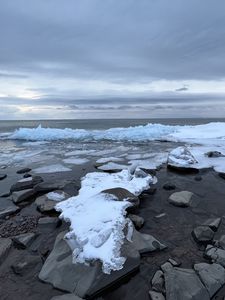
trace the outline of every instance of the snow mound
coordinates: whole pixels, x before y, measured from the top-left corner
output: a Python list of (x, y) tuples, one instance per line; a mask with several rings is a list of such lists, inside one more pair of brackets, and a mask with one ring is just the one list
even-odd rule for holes
[[(101, 260), (103, 272), (108, 274), (113, 270), (119, 270), (122, 268), (126, 258), (121, 256), (120, 250), (125, 238), (130, 239), (132, 227), (130, 220), (126, 216), (126, 208), (132, 204), (127, 201), (119, 201), (115, 196), (100, 192), (107, 189), (114, 188), (124, 188), (135, 195), (139, 195), (143, 190), (147, 189), (154, 179), (149, 175), (144, 178), (136, 177), (130, 174), (127, 169), (117, 173), (111, 174), (97, 172), (89, 173), (82, 179), (80, 192), (78, 196), (72, 197), (56, 205), (56, 210), (61, 211), (60, 217), (70, 222), (70, 232), (66, 234), (65, 238), (73, 252), (73, 263), (88, 263), (94, 260)], [(125, 237), (124, 232), (125, 226), (128, 226), (128, 235)]]

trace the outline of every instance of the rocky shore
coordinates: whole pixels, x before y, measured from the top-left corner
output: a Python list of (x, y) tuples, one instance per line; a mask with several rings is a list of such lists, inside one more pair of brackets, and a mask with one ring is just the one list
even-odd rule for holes
[[(89, 265), (72, 263), (72, 252), (64, 238), (65, 234), (70, 230), (70, 224), (59, 217), (59, 213), (55, 209), (55, 202), (64, 201), (72, 196), (77, 195), (80, 188), (80, 178), (90, 171), (95, 171), (95, 164), (90, 162), (78, 171), (36, 175), (32, 171), (32, 167), (24, 169), (2, 168), (0, 174), (1, 185), (0, 198), (0, 299), (8, 300), (21, 299), (43, 300), (92, 299), (118, 300), (143, 299), (192, 300), (223, 299), (225, 292), (225, 216), (224, 193), (225, 181), (222, 175), (211, 169), (198, 170), (193, 167), (195, 163), (194, 157), (184, 148), (179, 155), (181, 160), (177, 161), (177, 152), (172, 152), (169, 157), (168, 162), (156, 170), (142, 169), (145, 174), (157, 175), (157, 182), (138, 196), (133, 195), (125, 189), (117, 188), (110, 192), (117, 196), (122, 195), (120, 200), (129, 199), (134, 204), (132, 208), (128, 210), (128, 216), (132, 222), (134, 228), (131, 238), (131, 242), (127, 241), (122, 245), (122, 255), (127, 258), (122, 270), (112, 271), (110, 275), (102, 272), (101, 262), (93, 261)], [(8, 175), (13, 182), (3, 185)], [(140, 172), (138, 176), (146, 176)], [(212, 153), (208, 155), (217, 155)]]

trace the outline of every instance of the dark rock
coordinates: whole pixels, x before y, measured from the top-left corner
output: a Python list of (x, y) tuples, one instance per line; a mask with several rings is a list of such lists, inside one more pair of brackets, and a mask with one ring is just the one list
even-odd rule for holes
[(56, 296), (52, 298), (50, 299), (52, 300), (81, 300), (83, 299), (73, 294), (65, 294), (60, 296)]
[(27, 255), (25, 256), (17, 262), (12, 265), (11, 267), (14, 273), (17, 275), (23, 276), (24, 275), (27, 273), (33, 272), (34, 268), (37, 272), (41, 269), (42, 263), (42, 261), (40, 257), (38, 256), (31, 255)]
[(123, 201), (125, 199), (134, 205), (132, 206), (134, 207), (138, 207), (140, 202), (138, 197), (131, 193), (127, 190), (123, 188), (111, 188), (113, 189), (108, 189), (101, 192), (104, 193), (110, 194), (116, 197), (118, 199), (116, 200)]
[(0, 181), (6, 178), (8, 176), (5, 174), (0, 174)]
[(56, 190), (62, 190), (67, 183), (68, 185), (68, 181), (60, 181), (62, 182), (57, 182), (53, 183), (49, 182), (44, 182), (37, 184), (34, 188), (36, 192), (45, 193), (46, 193)]
[(217, 231), (221, 221), (221, 218), (211, 218), (207, 220), (201, 225), (209, 226), (213, 231)]
[(38, 228), (43, 230), (50, 231), (54, 230), (56, 228), (61, 224), (61, 220), (60, 220), (56, 217), (42, 217), (44, 218), (40, 218), (38, 222)]
[(154, 195), (156, 193), (157, 189), (156, 187), (152, 187), (144, 191), (141, 195), (141, 196), (144, 195)]
[(31, 189), (37, 185), (38, 184), (44, 181), (43, 180), (40, 176), (35, 176), (33, 177), (25, 178), (20, 180), (16, 183), (12, 185), (10, 190), (11, 192), (24, 190), (27, 189)]
[(36, 192), (32, 189), (25, 189), (27, 190), (16, 191), (12, 193), (12, 198), (13, 202), (17, 204), (18, 203), (22, 202), (23, 201), (29, 200), (30, 198), (36, 194)]
[(167, 270), (166, 270), (164, 274), (165, 278), (166, 294), (166, 299), (169, 300), (198, 300), (202, 299), (206, 300), (210, 300), (210, 298), (207, 290), (197, 275), (193, 270), (189, 269), (176, 268), (172, 268)]
[(9, 238), (1, 238), (0, 236), (0, 266), (6, 258), (12, 246), (12, 240)]
[(205, 152), (205, 156), (210, 157), (208, 158), (213, 158), (224, 157), (225, 155), (224, 156), (221, 152), (217, 151), (210, 151), (206, 153)]
[(180, 192), (176, 192), (171, 195), (170, 196), (168, 200), (170, 203), (176, 206), (183, 207), (187, 207), (191, 205), (191, 199), (193, 195), (193, 193), (188, 191), (182, 191)]
[(168, 182), (163, 185), (163, 189), (168, 190), (175, 190), (176, 188), (176, 186), (172, 183)]
[[(60, 201), (50, 200), (48, 196), (48, 194), (41, 196), (36, 199), (35, 202), (36, 205), (38, 210), (42, 212), (50, 212), (55, 210), (55, 205), (60, 202)], [(54, 193), (58, 194), (60, 197), (60, 195), (64, 198), (61, 201), (63, 201), (69, 198), (70, 196), (70, 195), (62, 191), (58, 190), (57, 189)]]
[(13, 242), (19, 247), (23, 249), (24, 249), (31, 245), (31, 244), (34, 240), (36, 236), (36, 234), (34, 233), (23, 233), (25, 234), (21, 234), (16, 236), (12, 238)]
[(143, 226), (144, 222), (144, 218), (141, 217), (133, 214), (129, 214), (128, 217), (130, 218), (134, 225), (136, 229), (139, 229)]
[(165, 300), (165, 298), (162, 293), (157, 292), (153, 291), (149, 291), (149, 295), (151, 300)]
[(25, 173), (23, 176), (23, 178), (27, 178), (32, 177), (32, 175), (28, 173)]
[(17, 174), (22, 174), (30, 172), (32, 170), (29, 168), (23, 168), (19, 170), (18, 169)]
[(152, 288), (154, 291), (161, 292), (164, 290), (164, 275), (162, 271), (160, 270), (158, 270), (154, 275), (151, 282)]
[(125, 243), (123, 246), (122, 253), (127, 259), (122, 270), (117, 271), (113, 271), (110, 275), (102, 273), (101, 262), (94, 262), (89, 266), (82, 264), (72, 264), (72, 252), (65, 240), (63, 238), (66, 232), (61, 232), (57, 237), (52, 251), (46, 260), (44, 265), (39, 275), (40, 279), (51, 284), (56, 288), (73, 293), (78, 296), (84, 298), (91, 297), (104, 290), (116, 283), (122, 278), (130, 274), (138, 269), (140, 262), (140, 257), (138, 251), (133, 248), (131, 243)]
[(225, 266), (225, 250), (214, 247), (212, 245), (208, 245), (206, 248), (205, 255), (207, 258), (211, 259), (212, 262), (222, 265), (224, 268)]
[(192, 234), (195, 240), (199, 243), (208, 243), (213, 240), (214, 235), (214, 231), (208, 226), (198, 226), (193, 230)]
[(0, 219), (17, 212), (19, 209), (20, 208), (16, 206), (16, 205), (12, 203), (12, 201), (7, 198), (3, 198), (2, 200), (1, 198), (0, 205)]
[(207, 289), (209, 293), (210, 297), (212, 297), (225, 283), (225, 270), (221, 265), (213, 263), (214, 264), (201, 263), (193, 265), (196, 272)]

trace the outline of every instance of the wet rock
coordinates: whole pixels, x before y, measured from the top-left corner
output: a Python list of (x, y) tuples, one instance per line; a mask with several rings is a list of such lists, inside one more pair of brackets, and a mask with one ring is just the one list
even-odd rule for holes
[(162, 293), (157, 292), (153, 291), (149, 291), (149, 295), (151, 300), (165, 300), (165, 298)]
[(212, 262), (222, 265), (224, 268), (225, 266), (225, 250), (214, 247), (212, 245), (208, 245), (206, 248), (205, 255), (206, 257), (210, 258)]
[(175, 184), (168, 182), (163, 185), (163, 189), (168, 190), (175, 190), (176, 188)]
[(155, 291), (162, 292), (164, 288), (164, 275), (162, 271), (160, 270), (158, 270), (154, 275), (151, 282), (152, 286), (152, 289)]
[(66, 193), (62, 191), (58, 190), (57, 190), (53, 193), (60, 199), (62, 200), (58, 201), (49, 199), (49, 197), (52, 198), (48, 194), (38, 197), (35, 201), (35, 205), (36, 204), (38, 210), (42, 212), (50, 212), (55, 210), (55, 206), (58, 202), (63, 201), (69, 198), (70, 196)]
[(1, 238), (0, 236), (0, 263), (1, 265), (6, 258), (12, 246), (12, 240), (9, 238)]
[(217, 151), (210, 151), (206, 153), (205, 152), (205, 156), (210, 157), (208, 158), (213, 158), (224, 157), (225, 155), (224, 156), (221, 152)]
[(194, 271), (190, 269), (176, 268), (177, 267), (166, 270), (164, 274), (165, 278), (166, 294), (166, 299), (169, 300), (198, 300), (202, 299), (206, 300), (210, 300), (210, 298), (207, 290), (197, 275)]
[(138, 250), (140, 254), (143, 254), (151, 252), (163, 250), (167, 248), (168, 247), (156, 239), (151, 235), (142, 233), (139, 232), (134, 229), (133, 231), (132, 240), (132, 244), (134, 248)]
[(47, 231), (51, 231), (58, 227), (61, 223), (61, 219), (60, 221), (57, 217), (42, 217), (44, 218), (40, 218), (38, 222), (38, 227), (39, 229)]
[(50, 299), (52, 300), (81, 300), (83, 299), (73, 294), (65, 294), (60, 296), (56, 296), (52, 298)]
[(44, 182), (37, 184), (34, 188), (36, 192), (45, 193), (46, 193), (57, 190), (62, 190), (65, 186), (65, 185), (69, 183), (69, 182), (64, 180), (62, 181), (52, 183), (54, 182)]
[(34, 233), (23, 233), (25, 234), (21, 234), (16, 236), (12, 238), (13, 241), (16, 245), (17, 246), (23, 249), (24, 249), (31, 245), (31, 244), (34, 240), (36, 236), (36, 234)]
[(65, 240), (63, 238), (66, 232), (61, 232), (57, 237), (52, 251), (46, 260), (44, 265), (39, 275), (40, 280), (50, 283), (56, 288), (73, 293), (82, 298), (88, 298), (116, 283), (121, 279), (138, 269), (140, 262), (140, 256), (137, 250), (132, 247), (132, 243), (125, 242), (122, 249), (122, 255), (128, 258), (127, 259), (122, 270), (117, 271), (113, 271), (110, 275), (102, 273), (102, 267), (100, 262), (95, 262), (89, 266), (82, 264), (72, 264), (72, 252)]
[(40, 176), (33, 176), (35, 177), (30, 177), (19, 180), (19, 181), (11, 186), (10, 190), (11, 192), (24, 190), (29, 189), (31, 189), (38, 184), (44, 181), (43, 180)]
[(2, 194), (1, 193), (0, 198), (3, 197), (1, 198), (6, 198), (10, 196), (12, 194), (9, 192), (7, 192)]
[(194, 164), (198, 162), (197, 161), (188, 149), (187, 147), (181, 146), (182, 147), (178, 147), (170, 152), (168, 156), (167, 166), (170, 168), (179, 169), (181, 170), (194, 169)]
[(225, 250), (225, 235), (222, 235), (219, 240), (218, 243), (219, 241), (219, 246), (223, 249)]
[(32, 189), (25, 189), (27, 190), (16, 191), (12, 193), (12, 198), (13, 202), (17, 204), (18, 203), (22, 202), (23, 201), (29, 200), (30, 198), (36, 194), (36, 192)]
[(196, 272), (207, 289), (209, 293), (210, 297), (212, 297), (225, 283), (225, 270), (221, 265), (213, 263), (214, 264), (201, 263), (193, 265)]
[(11, 267), (13, 271), (16, 275), (18, 275), (22, 276), (26, 274), (34, 271), (34, 268), (37, 272), (41, 269), (42, 263), (42, 261), (40, 257), (38, 256), (31, 255), (27, 255), (25, 256), (17, 262), (12, 265)]
[(19, 206), (18, 208), (15, 204), (13, 204), (11, 200), (6, 198), (2, 198), (4, 199), (1, 199), (0, 204), (0, 219), (17, 212), (19, 210)]
[(139, 229), (143, 226), (144, 222), (144, 218), (141, 217), (133, 214), (129, 214), (128, 217), (130, 218), (134, 225), (136, 229)]
[(187, 207), (191, 205), (191, 201), (193, 194), (192, 192), (186, 191), (182, 191), (180, 192), (176, 192), (171, 195), (170, 196), (168, 200), (169, 202), (175, 206), (183, 207)]
[(214, 235), (214, 231), (208, 226), (198, 226), (193, 230), (192, 234), (195, 240), (199, 243), (208, 243), (213, 240)]
[(32, 175), (28, 173), (25, 173), (23, 176), (23, 178), (27, 178), (32, 177)]
[(19, 174), (22, 174), (30, 172), (32, 170), (29, 168), (23, 168), (19, 170), (15, 173)]
[(0, 181), (6, 178), (8, 176), (5, 174), (0, 174)]
[(131, 193), (127, 190), (123, 188), (111, 188), (113, 189), (108, 189), (101, 192), (113, 195), (120, 201), (123, 201), (125, 199), (134, 205), (132, 206), (134, 207), (138, 207), (140, 202), (138, 197)]
[(173, 266), (170, 262), (166, 262), (162, 265), (161, 266), (161, 270), (164, 272), (168, 271), (173, 268)]
[(209, 226), (213, 231), (217, 231), (221, 221), (221, 218), (211, 218), (207, 220), (201, 225)]

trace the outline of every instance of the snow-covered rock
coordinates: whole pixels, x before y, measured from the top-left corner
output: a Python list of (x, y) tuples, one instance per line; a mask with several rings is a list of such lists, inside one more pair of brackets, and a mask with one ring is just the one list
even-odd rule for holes
[(198, 163), (197, 162), (197, 161), (187, 147), (186, 147), (181, 146), (176, 148), (169, 153), (168, 158), (167, 164), (169, 167), (176, 168), (181, 168), (179, 169), (186, 168), (194, 168), (194, 164)]

